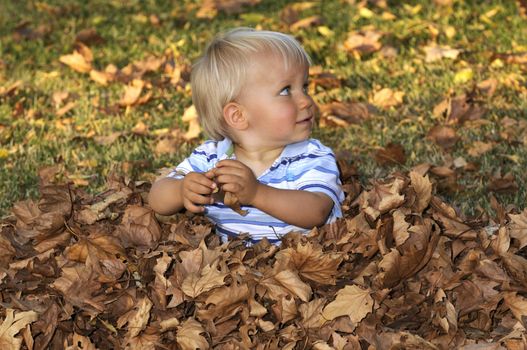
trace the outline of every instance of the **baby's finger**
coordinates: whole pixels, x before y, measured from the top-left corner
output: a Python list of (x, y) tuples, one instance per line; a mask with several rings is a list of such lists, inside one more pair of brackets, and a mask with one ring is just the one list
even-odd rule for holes
[(242, 187), (237, 183), (228, 183), (224, 185), (223, 184), (222, 189), (225, 193), (226, 192), (236, 193), (240, 191)]
[(201, 213), (205, 211), (205, 208), (202, 206), (195, 205), (195, 204), (187, 200), (185, 200), (184, 203), (185, 208), (189, 211), (193, 213)]
[(203, 195), (207, 195), (212, 193), (214, 189), (217, 186), (214, 182), (214, 188), (211, 186), (207, 186), (200, 183), (191, 183), (188, 188), (190, 191), (195, 193)]
[(219, 175), (216, 177), (216, 181), (221, 185), (227, 184), (230, 183), (238, 183), (242, 180), (241, 179), (239, 176), (231, 174), (221, 174), (223, 175)]
[(186, 199), (195, 204), (200, 204), (202, 205), (211, 204), (212, 198), (211, 196), (207, 196), (195, 193), (189, 193), (186, 197)]

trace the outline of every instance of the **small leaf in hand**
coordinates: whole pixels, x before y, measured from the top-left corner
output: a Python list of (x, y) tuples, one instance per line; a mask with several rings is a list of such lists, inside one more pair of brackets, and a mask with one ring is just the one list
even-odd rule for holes
[(248, 212), (247, 210), (242, 210), (241, 207), (238, 197), (234, 194), (230, 192), (225, 192), (224, 200), (224, 204), (226, 205), (239, 214), (243, 216), (246, 216)]

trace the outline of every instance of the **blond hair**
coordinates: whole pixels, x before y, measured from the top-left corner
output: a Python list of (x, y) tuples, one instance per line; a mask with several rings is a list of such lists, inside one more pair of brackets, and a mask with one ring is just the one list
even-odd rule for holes
[(202, 57), (197, 60), (193, 67), (191, 76), (192, 98), (198, 114), (200, 123), (206, 134), (214, 140), (220, 140), (229, 136), (227, 126), (223, 118), (223, 109), (226, 104), (235, 100), (246, 80), (248, 65), (256, 53), (271, 52), (283, 58), (286, 68), (298, 64), (306, 66), (310, 65), (310, 58), (296, 39), (289, 35), (271, 31), (257, 31), (253, 29), (243, 27), (234, 29), (219, 35), (208, 45)]

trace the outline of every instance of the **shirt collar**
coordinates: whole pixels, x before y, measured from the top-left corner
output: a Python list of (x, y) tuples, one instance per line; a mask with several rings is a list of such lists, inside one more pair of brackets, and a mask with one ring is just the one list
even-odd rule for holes
[[(280, 155), (278, 159), (291, 158), (298, 156), (304, 153), (306, 148), (309, 143), (309, 140), (305, 140), (299, 142), (290, 144), (286, 146)], [(227, 154), (229, 150), (233, 145), (232, 140), (226, 137), (224, 139), (218, 142), (217, 147), (217, 151), (218, 159), (221, 160), (234, 157), (234, 155), (229, 156)]]

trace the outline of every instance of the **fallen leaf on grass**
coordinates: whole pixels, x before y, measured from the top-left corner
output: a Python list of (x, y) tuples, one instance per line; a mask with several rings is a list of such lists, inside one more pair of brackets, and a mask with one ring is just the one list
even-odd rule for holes
[(401, 144), (391, 142), (384, 147), (377, 150), (375, 154), (375, 159), (377, 163), (382, 166), (400, 164), (405, 164), (406, 160), (405, 149)]
[(346, 127), (352, 124), (357, 124), (369, 119), (370, 115), (367, 105), (363, 103), (350, 102), (341, 102), (335, 101), (328, 104), (321, 105), (320, 108), (321, 118), (319, 123), (321, 127), (332, 126)]
[(185, 111), (182, 118), (182, 121), (189, 124), (188, 131), (183, 135), (184, 139), (188, 141), (196, 138), (200, 135), (201, 131), (201, 127), (200, 127), (198, 115), (196, 109), (194, 105), (193, 105), (188, 108)]
[(381, 49), (382, 45), (379, 40), (382, 36), (382, 34), (378, 32), (369, 30), (362, 33), (349, 33), (343, 45), (346, 50), (350, 52), (354, 52), (355, 51), (364, 54), (372, 53)]
[(496, 176), (492, 176), (489, 183), (487, 187), (491, 191), (502, 194), (507, 193), (516, 193), (518, 190), (518, 185), (512, 173), (509, 173), (503, 176), (498, 175)]
[(329, 321), (341, 316), (349, 316), (352, 322), (356, 324), (362, 320), (369, 313), (373, 312), (374, 306), (374, 301), (371, 295), (371, 290), (361, 288), (355, 285), (348, 285), (337, 292), (335, 300), (327, 305), (323, 310), (322, 315), (323, 319)]
[(58, 60), (68, 66), (74, 70), (81, 73), (87, 73), (91, 71), (92, 67), (91, 62), (86, 60), (86, 59), (82, 54), (75, 50), (73, 54), (65, 55), (61, 56)]
[(428, 63), (433, 62), (439, 60), (443, 58), (456, 59), (460, 52), (460, 50), (450, 48), (450, 46), (439, 46), (433, 45), (431, 46), (427, 46), (422, 49), (425, 51), (426, 56), (425, 61)]
[(394, 91), (389, 88), (384, 88), (375, 92), (371, 100), (372, 104), (381, 108), (388, 108), (397, 106), (402, 104), (405, 93), (400, 91)]
[(296, 32), (300, 29), (306, 28), (322, 24), (323, 20), (320, 16), (312, 16), (297, 21), (294, 23), (290, 25), (290, 29), (292, 32)]
[(453, 147), (459, 138), (454, 128), (447, 126), (440, 125), (436, 125), (430, 129), (427, 136), (435, 143), (444, 149), (449, 149)]

